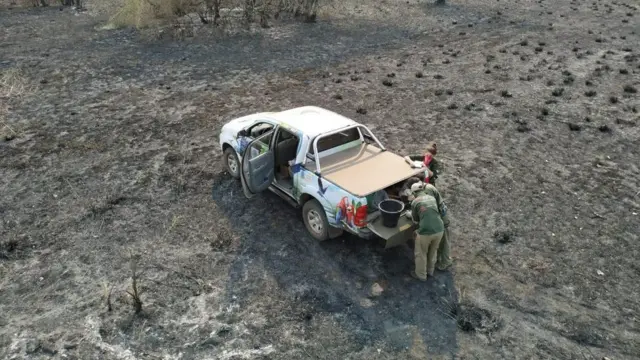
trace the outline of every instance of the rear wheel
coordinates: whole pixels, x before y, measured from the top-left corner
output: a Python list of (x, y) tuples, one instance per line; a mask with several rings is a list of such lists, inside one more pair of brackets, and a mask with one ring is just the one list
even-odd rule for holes
[(233, 178), (240, 179), (240, 164), (236, 153), (234, 149), (228, 146), (224, 151), (223, 157), (225, 166), (227, 170)]
[(306, 202), (303, 206), (302, 214), (305, 225), (310, 234), (318, 241), (323, 241), (329, 239), (329, 224), (324, 209), (318, 201), (313, 199)]

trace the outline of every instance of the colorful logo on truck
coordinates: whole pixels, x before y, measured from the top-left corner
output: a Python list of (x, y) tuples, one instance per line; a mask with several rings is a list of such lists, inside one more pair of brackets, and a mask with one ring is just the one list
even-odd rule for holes
[(357, 228), (365, 226), (367, 211), (367, 206), (353, 200), (349, 203), (349, 199), (345, 196), (341, 200), (336, 207), (335, 216), (336, 222), (341, 222), (346, 225), (352, 229), (357, 230)]

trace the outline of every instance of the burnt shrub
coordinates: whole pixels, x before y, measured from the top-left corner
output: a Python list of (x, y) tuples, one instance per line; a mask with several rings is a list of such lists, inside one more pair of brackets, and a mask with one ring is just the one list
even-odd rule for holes
[(462, 304), (451, 310), (452, 314), (456, 316), (457, 324), (462, 331), (472, 333), (476, 332), (481, 333), (492, 333), (499, 330), (503, 327), (503, 323), (500, 318), (495, 317), (492, 313), (485, 309), (480, 308), (470, 304)]
[(612, 130), (609, 126), (605, 124), (606, 125), (600, 125), (598, 128), (599, 131), (604, 133), (608, 133), (612, 132)]
[(579, 131), (583, 128), (578, 124), (572, 123), (568, 123), (568, 126), (571, 131)]
[(515, 235), (512, 231), (508, 230), (498, 230), (494, 232), (493, 237), (495, 241), (502, 244), (506, 244), (511, 242), (515, 240)]
[(17, 250), (18, 250), (18, 246), (19, 244), (17, 240), (11, 240), (0, 242), (0, 259), (9, 259), (13, 253)]

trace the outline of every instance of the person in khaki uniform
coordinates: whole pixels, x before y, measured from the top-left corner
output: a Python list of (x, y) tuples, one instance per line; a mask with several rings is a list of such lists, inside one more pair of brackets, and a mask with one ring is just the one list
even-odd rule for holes
[(411, 204), (411, 217), (413, 221), (418, 224), (414, 249), (415, 265), (415, 270), (411, 272), (411, 276), (420, 280), (426, 281), (428, 276), (433, 276), (435, 265), (437, 258), (437, 251), (444, 232), (444, 224), (441, 218), (436, 198), (432, 195), (424, 191), (425, 187), (425, 183), (419, 182), (411, 185), (411, 190), (415, 197)]
[(425, 184), (424, 192), (433, 196), (437, 202), (440, 215), (444, 225), (444, 233), (439, 245), (437, 256), (436, 267), (439, 270), (444, 271), (453, 264), (452, 260), (450, 256), (450, 241), (449, 243), (450, 235), (449, 230), (450, 220), (448, 216), (448, 209), (442, 197), (436, 187), (430, 184)]

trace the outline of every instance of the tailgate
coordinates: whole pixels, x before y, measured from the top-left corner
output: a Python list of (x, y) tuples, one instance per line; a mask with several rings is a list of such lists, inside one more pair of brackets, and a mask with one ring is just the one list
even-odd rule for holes
[(367, 227), (374, 233), (385, 240), (385, 248), (389, 248), (404, 244), (413, 236), (413, 232), (416, 228), (411, 219), (408, 219), (404, 214), (400, 216), (397, 227), (393, 228), (385, 227), (382, 221), (382, 216), (378, 215), (375, 219), (368, 221)]

